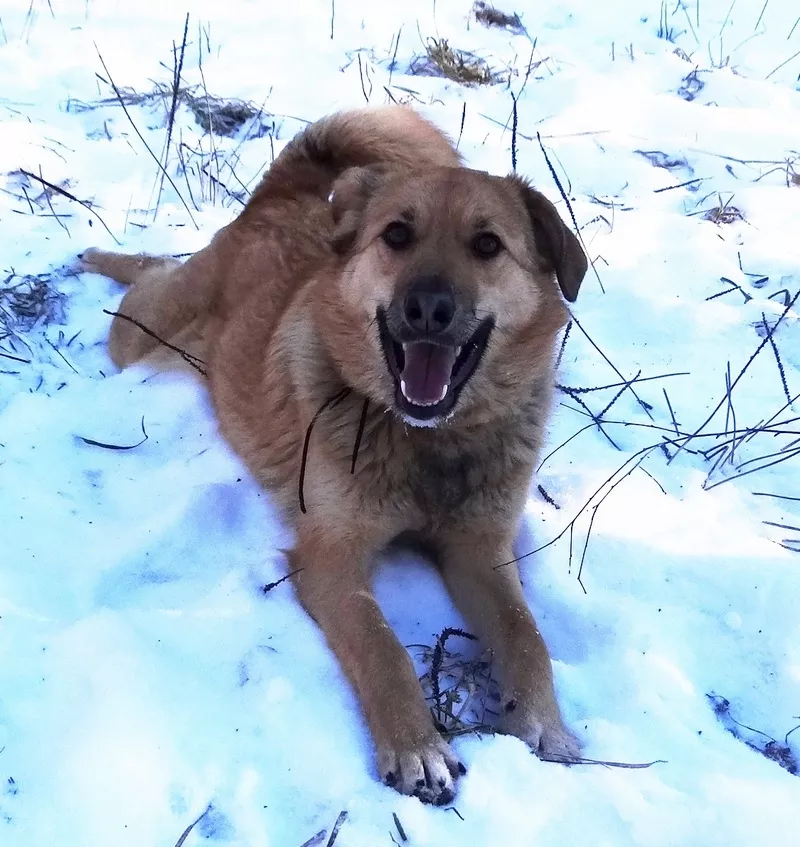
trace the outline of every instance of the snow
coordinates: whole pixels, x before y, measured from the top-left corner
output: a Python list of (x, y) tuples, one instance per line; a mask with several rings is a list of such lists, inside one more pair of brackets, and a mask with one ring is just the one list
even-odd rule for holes
[[(689, 845), (729, 847), (796, 843), (800, 781), (743, 742), (770, 740), (730, 724), (729, 716), (779, 741), (800, 721), (800, 529), (800, 510), (792, 398), (800, 389), (800, 309), (784, 309), (800, 285), (800, 105), (800, 23), (790, 0), (707, 0), (673, 4), (546, 0), (518, 9), (530, 37), (478, 25), (462, 0), (373, 5), (347, 0), (328, 1), (167, 3), (100, 0), (0, 0), (0, 281), (41, 274), (64, 294), (64, 317), (0, 340), (0, 844), (14, 847), (173, 846), (194, 821), (183, 845), (299, 846), (348, 811), (335, 842), (341, 847), (399, 842), (393, 812), (414, 845)], [(594, 759), (655, 764), (643, 770), (541, 763), (512, 737), (466, 735), (452, 742), (468, 769), (451, 810), (431, 808), (379, 784), (364, 721), (321, 635), (283, 583), (265, 595), (259, 588), (284, 576), (291, 533), (218, 434), (204, 386), (192, 371), (159, 373), (140, 365), (117, 374), (103, 345), (121, 289), (103, 278), (73, 273), (73, 255), (89, 245), (124, 249), (182, 254), (198, 248), (241, 207), (208, 174), (238, 192), (304, 123), (336, 108), (387, 101), (386, 89), (411, 100), (459, 141), (469, 165), (502, 174), (511, 168), (512, 91), (518, 98), (517, 165), (569, 216), (536, 139), (537, 132), (567, 193), (600, 280), (590, 271), (573, 313), (581, 326), (625, 378), (681, 374), (634, 385), (653, 418), (625, 391), (605, 414), (602, 435), (575, 398), (599, 413), (619, 389), (559, 395), (542, 469), (531, 491), (520, 553), (554, 540), (578, 513), (570, 552), (570, 532), (522, 563), (527, 593), (550, 650), (564, 715)], [(167, 183), (158, 203), (158, 169), (117, 102), (107, 80), (142, 93), (169, 82), (187, 11), (190, 15), (183, 79), (214, 94), (262, 103), (273, 137), (210, 138), (181, 106), (167, 168), (192, 213)], [(428, 565), (401, 555), (388, 557), (376, 577), (379, 600), (404, 644), (432, 644), (443, 627), (464, 625)], [(510, 73), (510, 83), (478, 88), (404, 73), (427, 37), (440, 37)], [(725, 440), (698, 436), (680, 452), (645, 449), (675, 435), (667, 397), (682, 433), (699, 429), (764, 340), (762, 348), (703, 432), (733, 433), (775, 417), (787, 435), (753, 434), (722, 467), (694, 452)], [(619, 376), (573, 324), (558, 380), (573, 389), (620, 383)], [(127, 108), (155, 155), (164, 155), (166, 109), (159, 98)], [(21, 168), (91, 203), (100, 218), (21, 173)], [(701, 214), (727, 202), (744, 218), (718, 225)], [(596, 489), (620, 468), (619, 482), (596, 511)], [(784, 462), (735, 478), (781, 449)], [(716, 715), (709, 694), (729, 700), (730, 715)], [(787, 744), (797, 758), (799, 732)]]

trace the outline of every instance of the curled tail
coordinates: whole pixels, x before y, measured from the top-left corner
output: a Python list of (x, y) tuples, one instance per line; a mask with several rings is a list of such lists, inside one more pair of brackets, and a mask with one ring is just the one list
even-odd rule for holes
[(290, 141), (264, 176), (250, 199), (250, 205), (268, 197), (292, 197), (309, 193), (326, 200), (335, 179), (348, 168), (382, 164), (404, 168), (417, 168), (421, 166), (457, 166), (462, 162), (450, 139), (440, 130), (409, 107), (396, 105), (376, 108), (367, 108), (334, 114), (312, 124)]

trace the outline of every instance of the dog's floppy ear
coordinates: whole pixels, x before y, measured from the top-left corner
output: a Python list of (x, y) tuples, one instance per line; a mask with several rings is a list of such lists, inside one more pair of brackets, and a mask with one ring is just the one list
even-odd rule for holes
[(331, 246), (336, 253), (343, 254), (351, 247), (357, 234), (363, 212), (369, 199), (385, 180), (385, 169), (378, 167), (353, 167), (344, 172), (335, 182), (329, 198), (334, 224)]
[(553, 204), (543, 195), (534, 189), (524, 180), (517, 177), (509, 177), (521, 193), (533, 228), (534, 238), (538, 250), (546, 258), (556, 275), (557, 280), (564, 297), (572, 303), (576, 300), (580, 286), (588, 268), (588, 262), (579, 240), (572, 231), (562, 220)]

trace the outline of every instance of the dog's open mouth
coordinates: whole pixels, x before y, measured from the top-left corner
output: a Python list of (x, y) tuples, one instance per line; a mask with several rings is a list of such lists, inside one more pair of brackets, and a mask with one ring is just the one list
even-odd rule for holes
[(395, 380), (397, 408), (409, 422), (430, 422), (447, 417), (454, 407), (460, 393), (479, 365), (494, 325), (493, 319), (486, 318), (469, 339), (461, 345), (455, 346), (437, 341), (417, 340), (402, 342), (395, 340), (389, 330), (384, 312), (380, 309), (377, 315), (380, 337), (389, 370)]

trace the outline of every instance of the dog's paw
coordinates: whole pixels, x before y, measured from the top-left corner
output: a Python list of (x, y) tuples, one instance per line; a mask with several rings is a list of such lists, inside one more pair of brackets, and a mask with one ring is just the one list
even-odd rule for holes
[(466, 772), (464, 765), (460, 762), (444, 739), (432, 729), (415, 743), (403, 743), (396, 737), (393, 743), (380, 746), (378, 752), (378, 764), (383, 782), (402, 793), (418, 797), (422, 802), (437, 805), (444, 805), (451, 802), (455, 795), (455, 780)]
[(503, 715), (498, 728), (502, 733), (513, 735), (525, 742), (540, 759), (568, 764), (581, 758), (581, 744), (574, 734), (566, 728), (558, 714), (540, 715), (536, 710), (523, 708), (515, 700), (510, 700), (505, 706)]
[(80, 270), (90, 272), (94, 271), (97, 260), (102, 256), (103, 252), (97, 248), (90, 247), (85, 250), (76, 256), (76, 261), (75, 263)]

